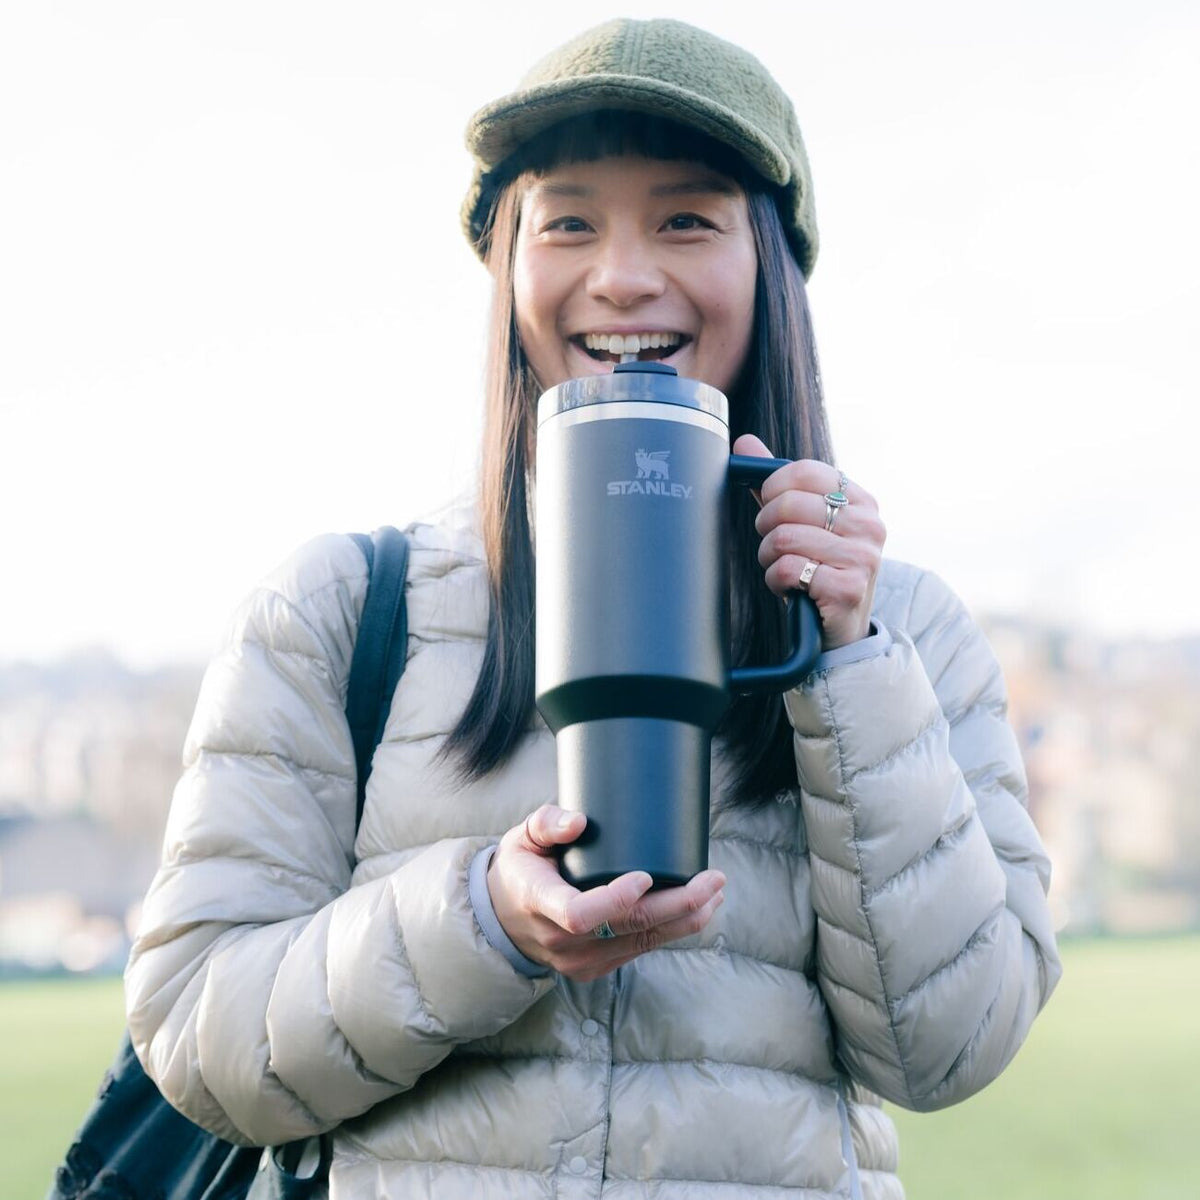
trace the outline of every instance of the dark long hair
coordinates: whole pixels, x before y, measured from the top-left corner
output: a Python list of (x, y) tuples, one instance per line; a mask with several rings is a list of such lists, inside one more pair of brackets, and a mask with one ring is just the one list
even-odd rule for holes
[[(789, 247), (772, 187), (753, 174), (732, 151), (695, 131), (666, 121), (625, 113), (593, 113), (564, 122), (526, 144), (498, 182), (483, 245), (495, 282), (487, 366), (481, 501), (490, 601), (484, 660), (474, 691), (444, 750), (458, 758), (460, 773), (470, 779), (481, 777), (508, 759), (529, 727), (534, 711), (534, 569), (529, 486), (534, 469), (536, 403), (540, 390), (521, 349), (516, 331), (512, 275), (521, 200), (526, 183), (554, 166), (626, 154), (703, 163), (737, 181), (746, 192), (758, 263), (752, 343), (740, 378), (730, 394), (730, 434), (756, 433), (778, 457), (833, 460), (803, 276)], [(783, 605), (766, 587), (758, 560), (754, 501), (745, 489), (733, 488), (730, 497), (733, 661), (737, 665), (780, 660), (786, 643)], [(756, 804), (796, 782), (790, 731), (779, 695), (737, 697), (718, 730), (734, 766), (730, 800)]]

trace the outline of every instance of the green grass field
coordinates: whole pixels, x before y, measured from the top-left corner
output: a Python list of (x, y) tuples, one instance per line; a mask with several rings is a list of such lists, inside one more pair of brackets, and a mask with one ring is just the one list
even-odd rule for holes
[[(1198, 1193), (1191, 1138), (1200, 1124), (1200, 937), (1178, 939), (1068, 943), (1064, 949), (1067, 975), (1014, 1065), (990, 1090), (956, 1108), (930, 1115), (896, 1113), (902, 1148), (901, 1174), (911, 1200), (1173, 1200)], [(39, 1200), (117, 1044), (123, 1021), (119, 983), (113, 980), (0, 985), (0, 1027), (5, 1053), (0, 1099), (0, 1194), (3, 1200)]]

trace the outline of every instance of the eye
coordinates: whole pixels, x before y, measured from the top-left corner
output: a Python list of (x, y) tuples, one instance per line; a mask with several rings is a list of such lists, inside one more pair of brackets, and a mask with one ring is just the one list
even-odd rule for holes
[(695, 213), (680, 213), (672, 216), (665, 222), (663, 228), (671, 232), (690, 232), (713, 227), (709, 223)]
[(552, 219), (544, 226), (544, 232), (558, 232), (571, 234), (588, 232), (589, 228), (588, 223), (581, 218), (569, 215)]

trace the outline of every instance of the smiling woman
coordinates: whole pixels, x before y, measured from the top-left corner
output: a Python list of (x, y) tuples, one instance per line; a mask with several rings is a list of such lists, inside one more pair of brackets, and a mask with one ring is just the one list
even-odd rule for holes
[[(872, 493), (833, 464), (804, 287), (818, 252), (811, 179), (791, 102), (755, 58), (680, 22), (620, 20), (591, 29), (534, 67), (519, 90), (478, 112), (467, 130), (476, 170), (463, 225), (494, 281), (480, 503), (460, 521), (410, 528), (408, 659), (354, 830), (354, 762), (342, 707), (368, 576), (354, 542), (333, 536), (309, 544), (247, 601), (204, 685), (166, 845), (126, 977), (130, 1026), (139, 1055), (173, 1104), (227, 1138), (268, 1145), (332, 1130), (331, 1192), (339, 1197), (776, 1196), (896, 1200), (896, 1135), (878, 1097), (919, 1110), (951, 1104), (991, 1082), (1017, 1050), (1060, 973), (1045, 900), (1048, 864), (1024, 807), (1025, 786), (995, 661), (961, 604), (933, 574), (883, 559), (884, 527)], [(568, 380), (607, 374), (622, 356), (652, 359), (728, 396), (728, 430), (740, 455), (786, 455), (754, 499), (730, 488), (728, 517), (734, 661), (771, 661), (783, 640), (786, 595), (803, 587), (818, 610), (822, 652), (810, 674), (784, 696), (739, 696), (718, 728), (712, 763), (710, 869), (660, 890), (638, 869), (581, 892), (559, 875), (559, 856), (585, 834), (585, 816), (557, 805), (554, 738), (534, 712), (535, 415), (539, 394)], [(683, 506), (660, 449), (634, 441), (627, 459), (646, 479), (633, 492)]]
[(561, 166), (529, 181), (521, 206), (513, 284), (518, 336), (539, 385), (544, 391), (571, 377), (607, 371), (625, 353), (667, 361), (685, 376), (704, 380), (726, 392), (732, 391), (749, 352), (757, 271), (755, 247), (745, 194), (737, 184), (697, 164), (624, 156)]

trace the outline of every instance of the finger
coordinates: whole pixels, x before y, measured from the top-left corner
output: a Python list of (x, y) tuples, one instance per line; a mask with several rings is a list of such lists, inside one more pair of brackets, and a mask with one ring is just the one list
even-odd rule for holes
[(645, 872), (634, 872), (618, 878), (607, 885), (581, 892), (565, 884), (560, 888), (551, 883), (545, 887), (540, 898), (539, 911), (563, 930), (577, 937), (591, 938), (598, 927), (606, 924), (618, 938), (631, 933), (640, 933), (667, 922), (676, 921), (699, 910), (724, 888), (726, 880), (723, 872), (712, 870), (699, 873), (684, 886), (650, 893), (651, 879)]
[(765, 481), (762, 489), (765, 504), (787, 491), (807, 492), (821, 497), (836, 489), (841, 475), (836, 469), (821, 461), (810, 459), (798, 459), (780, 468)]
[(719, 870), (708, 870), (697, 875), (682, 887), (670, 888), (648, 894), (624, 914), (609, 918), (611, 928), (619, 934), (638, 933), (676, 921), (698, 911), (711, 901), (714, 896), (721, 893), (727, 879)]
[[(799, 588), (807, 592), (818, 608), (823, 627), (828, 632), (828, 622), (838, 615), (857, 610), (867, 601), (873, 590), (872, 574), (859, 566), (841, 567), (820, 560), (798, 556), (785, 556), (765, 570), (764, 578), (768, 587), (774, 594), (783, 597)], [(805, 586), (798, 583), (808, 562), (816, 562), (816, 569)]]
[[(730, 450), (735, 454), (753, 457), (774, 457), (769, 449), (763, 441), (753, 434), (742, 434), (734, 442)], [(763, 502), (761, 489), (751, 489), (752, 495), (761, 508)]]
[(765, 536), (774, 528), (787, 524), (823, 527), (826, 519), (826, 503), (823, 497), (810, 492), (790, 489), (766, 501), (755, 519), (755, 527), (760, 536)]
[(873, 577), (878, 571), (882, 560), (885, 532), (876, 518), (866, 518), (867, 525), (861, 530), (851, 528), (829, 531), (813, 525), (785, 524), (770, 530), (762, 537), (757, 550), (757, 560), (764, 570), (786, 556), (812, 559), (840, 569), (863, 569)]
[(725, 900), (725, 892), (719, 891), (698, 908), (673, 920), (641, 932), (625, 934), (609, 940), (577, 941), (558, 955), (556, 969), (574, 980), (586, 982), (609, 973), (650, 951), (683, 938), (696, 935), (706, 927)]
[(774, 457), (770, 450), (764, 442), (754, 434), (747, 433), (739, 436), (734, 442), (731, 448), (734, 454), (755, 457)]
[(638, 871), (621, 876), (607, 884), (581, 892), (559, 879), (557, 883), (547, 879), (535, 900), (537, 910), (565, 931), (577, 935), (590, 935), (594, 929), (606, 921), (620, 920), (651, 888), (653, 881), (649, 873)]
[(715, 913), (725, 901), (724, 891), (718, 891), (697, 909), (642, 932), (629, 935), (633, 940), (639, 954), (680, 939), (698, 934), (707, 926)]
[[(811, 492), (786, 491), (764, 504), (760, 513), (755, 518), (755, 529), (763, 539), (773, 529), (790, 524), (796, 524), (824, 529), (829, 519), (829, 504), (826, 499)], [(834, 510), (833, 528), (828, 531), (842, 539), (861, 538), (881, 546), (888, 536), (877, 508), (867, 504), (844, 504)]]
[(554, 805), (545, 804), (527, 817), (521, 830), (521, 840), (524, 848), (535, 853), (545, 854), (553, 850), (556, 846), (572, 842), (580, 836), (586, 824), (586, 817), (582, 813), (566, 810)]
[(801, 560), (810, 559), (835, 567), (847, 567), (855, 561), (854, 547), (845, 539), (838, 539), (836, 535), (815, 527), (806, 525), (786, 525), (771, 531), (760, 543), (757, 554), (759, 564), (766, 571), (783, 558), (797, 558)]
[(765, 504), (789, 490), (811, 493), (822, 498), (827, 494), (840, 491), (847, 499), (849, 505), (877, 512), (878, 506), (874, 496), (861, 486), (845, 478), (838, 469), (818, 460), (798, 459), (777, 470), (764, 483), (762, 490)]
[[(824, 604), (840, 602), (846, 589), (838, 582), (845, 570), (816, 556), (784, 555), (765, 569), (764, 579), (769, 589), (777, 595), (782, 597), (798, 590), (807, 592), (825, 617)], [(799, 583), (805, 568), (811, 562), (817, 565), (806, 584)]]
[[(837, 490), (842, 492), (850, 502), (877, 508), (874, 497), (859, 485), (847, 478), (839, 468), (815, 459), (797, 459), (773, 474), (763, 486), (760, 504), (787, 490), (798, 489), (820, 495)], [(731, 447), (734, 454), (756, 457), (774, 457), (773, 453), (762, 440), (752, 433), (739, 435)]]

